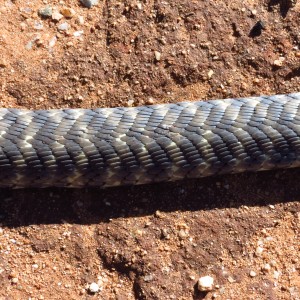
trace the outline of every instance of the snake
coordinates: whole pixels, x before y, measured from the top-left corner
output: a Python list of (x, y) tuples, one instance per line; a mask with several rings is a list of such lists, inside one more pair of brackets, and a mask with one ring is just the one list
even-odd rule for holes
[(193, 101), (132, 107), (99, 108), (95, 109), (63, 109), (33, 110), (6, 108), (0, 108), (0, 188), (32, 188), (61, 187), (80, 188), (146, 184), (235, 173), (249, 172), (300, 167), (300, 92), (292, 94), (199, 101)]

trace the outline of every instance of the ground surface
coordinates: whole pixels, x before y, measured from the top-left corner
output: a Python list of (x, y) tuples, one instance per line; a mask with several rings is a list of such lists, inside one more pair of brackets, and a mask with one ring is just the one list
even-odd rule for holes
[[(63, 189), (29, 190), (0, 190), (0, 299), (246, 299), (300, 299), (300, 212), (299, 169), (255, 174), (236, 175), (140, 187), (126, 187), (103, 190), (67, 190)], [(299, 91), (300, 76), (299, 53), (300, 4), (290, 0), (262, 1), (241, 0), (223, 1), (167, 1), (145, 0), (140, 2), (111, 0), (101, 1), (90, 9), (83, 7), (77, 0), (45, 1), (0, 0), (0, 106), (7, 107), (42, 108), (127, 106), (188, 100), (222, 98)], [(216, 287), (208, 294), (198, 292), (196, 285), (198, 278), (205, 275), (214, 276)], [(37, 11), (48, 5), (53, 8), (53, 17), (41, 18)], [(66, 8), (73, 8), (74, 14), (70, 19), (56, 14)], [(90, 293), (88, 287), (95, 281), (101, 289), (95, 294)], [(261, 19), (264, 29), (253, 27)], [(69, 25), (67, 31), (58, 29)]]

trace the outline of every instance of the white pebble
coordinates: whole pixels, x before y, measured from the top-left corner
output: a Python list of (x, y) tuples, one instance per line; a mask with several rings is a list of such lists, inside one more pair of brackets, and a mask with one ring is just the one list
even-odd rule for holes
[(161, 53), (157, 51), (154, 51), (155, 59), (158, 61), (160, 61), (161, 57)]
[(58, 21), (62, 19), (63, 17), (63, 15), (56, 11), (52, 13), (52, 18), (54, 21)]
[(85, 32), (82, 30), (78, 31), (76, 31), (72, 34), (76, 37), (79, 37)]
[(57, 39), (55, 36), (52, 38), (51, 39), (49, 42), (49, 46), (50, 48), (54, 47), (55, 43), (56, 44)]
[(134, 102), (134, 100), (130, 99), (127, 101), (127, 106), (129, 107), (133, 106)]
[(260, 246), (259, 245), (256, 249), (255, 254), (256, 256), (260, 256), (262, 253), (264, 249)]
[(257, 275), (255, 271), (250, 271), (249, 275), (251, 276), (249, 277), (255, 277)]
[(214, 71), (210, 69), (207, 74), (208, 78), (210, 79), (214, 73)]
[(274, 271), (273, 276), (274, 279), (278, 279), (280, 275), (280, 272), (278, 271)]
[(269, 272), (271, 269), (271, 265), (267, 263), (263, 266), (262, 270), (265, 272)]
[(212, 291), (214, 283), (214, 279), (210, 276), (204, 276), (200, 278), (199, 277), (198, 284), (198, 289), (201, 291)]
[(90, 284), (89, 287), (89, 291), (92, 293), (97, 293), (99, 290), (99, 285), (96, 283), (94, 282)]

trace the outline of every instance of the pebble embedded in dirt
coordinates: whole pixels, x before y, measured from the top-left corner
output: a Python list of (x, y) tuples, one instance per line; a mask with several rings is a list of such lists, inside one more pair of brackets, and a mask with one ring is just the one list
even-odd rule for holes
[(98, 4), (98, 0), (80, 0), (80, 1), (85, 7), (90, 8), (93, 6)]
[(70, 27), (70, 25), (66, 22), (63, 23), (59, 25), (58, 25), (57, 29), (58, 27), (58, 30), (63, 31), (67, 31)]
[(57, 22), (61, 20), (63, 17), (63, 15), (57, 11), (56, 11), (52, 13), (52, 20), (57, 21)]
[(38, 10), (38, 14), (43, 18), (50, 18), (52, 15), (52, 7), (48, 6), (41, 8)]
[(200, 277), (198, 281), (198, 287), (199, 291), (212, 291), (214, 286), (214, 278), (210, 276), (202, 276), (204, 277)]
[(100, 289), (99, 285), (96, 283), (94, 282), (90, 284), (89, 287), (89, 291), (92, 293), (98, 293)]
[(72, 18), (75, 14), (75, 10), (71, 8), (70, 8), (65, 7), (60, 10), (60, 11), (63, 16), (67, 18)]
[(161, 53), (157, 51), (154, 51), (154, 53), (156, 61), (160, 61), (161, 59)]
[(251, 270), (249, 273), (250, 277), (256, 277), (256, 275), (257, 275), (255, 271)]

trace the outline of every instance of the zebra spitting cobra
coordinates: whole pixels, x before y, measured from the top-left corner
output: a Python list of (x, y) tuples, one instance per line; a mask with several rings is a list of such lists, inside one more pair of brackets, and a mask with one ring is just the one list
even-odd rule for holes
[(143, 184), (209, 176), (213, 175), (296, 167), (300, 166), (300, 92), (294, 94), (192, 102), (135, 107), (87, 109), (26, 110), (0, 108), (0, 187), (22, 188), (33, 187), (84, 187), (93, 186), (102, 187)]

